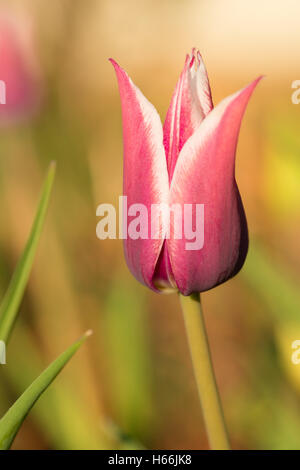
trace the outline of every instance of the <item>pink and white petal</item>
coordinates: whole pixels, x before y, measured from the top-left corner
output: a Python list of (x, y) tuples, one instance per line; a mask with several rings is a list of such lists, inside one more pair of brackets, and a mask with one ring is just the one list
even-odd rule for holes
[[(167, 242), (169, 256), (175, 281), (180, 291), (186, 295), (207, 290), (223, 282), (233, 276), (241, 267), (245, 258), (248, 244), (247, 227), (243, 208), (235, 179), (235, 156), (238, 137), (241, 121), (249, 99), (261, 76), (242, 90), (226, 98), (208, 114), (199, 128), (184, 145), (178, 158), (170, 190), (170, 204), (178, 203), (183, 204), (204, 204), (204, 245), (202, 249), (195, 251), (186, 249), (186, 243), (190, 241), (185, 238), (177, 240), (172, 237)], [(175, 229), (171, 227), (171, 235)]]
[[(144, 239), (139, 238), (135, 240), (128, 238), (124, 240), (125, 257), (129, 268), (135, 277), (143, 284), (157, 291), (152, 281), (157, 261), (164, 241), (163, 224), (158, 222), (156, 233), (150, 236), (151, 224), (151, 204), (168, 203), (169, 186), (166, 159), (163, 143), (163, 132), (160, 118), (154, 107), (144, 96), (121, 67), (115, 61), (110, 59), (115, 69), (118, 80), (122, 109), (124, 153), (124, 188), (123, 192), (127, 199), (128, 208), (133, 204), (143, 204), (148, 210), (148, 237)], [(130, 217), (127, 222), (130, 224)]]
[(166, 153), (169, 176), (169, 181), (171, 182), (179, 153), (187, 140), (195, 131), (199, 126), (204, 118), (213, 107), (209, 83), (205, 67), (199, 51), (193, 49), (192, 54), (187, 56), (183, 70), (177, 83), (165, 121), (164, 126), (164, 145)]
[(190, 87), (192, 94), (195, 98), (194, 102), (199, 102), (201, 108), (202, 120), (213, 109), (213, 105), (210, 86), (208, 77), (205, 65), (201, 55), (199, 51), (194, 48), (192, 52), (194, 59), (193, 63), (190, 66)]

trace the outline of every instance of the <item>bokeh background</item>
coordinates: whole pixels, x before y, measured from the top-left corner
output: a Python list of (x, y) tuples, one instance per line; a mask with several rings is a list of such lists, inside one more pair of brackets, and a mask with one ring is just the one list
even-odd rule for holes
[[(300, 105), (291, 104), (292, 82), (300, 78), (299, 52), (300, 36), (299, 21), (300, 5), (297, 0), (274, 1), (203, 0), (53, 0), (0, 1), (0, 18), (3, 11), (17, 17), (23, 31), (17, 38), (23, 44), (27, 70), (34, 78), (34, 108), (20, 119), (0, 120), (0, 293), (2, 297), (27, 238), (35, 212), (42, 182), (51, 159), (57, 161), (57, 175), (47, 220), (17, 324), (7, 351), (7, 364), (0, 366), (0, 414), (4, 412), (43, 368), (88, 328), (93, 328), (94, 334), (38, 402), (26, 420), (13, 445), (14, 449), (57, 449), (122, 448), (193, 449), (208, 448), (177, 297), (158, 295), (138, 284), (126, 268), (120, 240), (99, 241), (96, 237), (96, 208), (101, 202), (117, 204), (122, 189), (122, 135), (120, 103), (114, 72), (107, 59), (112, 56), (125, 68), (150, 101), (154, 103), (163, 119), (186, 54), (194, 46), (200, 49), (208, 69), (214, 102), (241, 88), (262, 73), (266, 76), (253, 95), (242, 124), (237, 155), (237, 176), (248, 219), (251, 247), (244, 269), (236, 278), (202, 296), (214, 363), (233, 447), (237, 449), (300, 449), (300, 366), (292, 363), (292, 341), (300, 339), (300, 184)], [(30, 41), (24, 31), (30, 29)]]

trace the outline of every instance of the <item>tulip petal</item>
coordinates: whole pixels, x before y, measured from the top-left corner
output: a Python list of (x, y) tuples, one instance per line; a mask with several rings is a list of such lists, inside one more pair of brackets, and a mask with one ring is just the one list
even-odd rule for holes
[[(168, 203), (169, 184), (165, 153), (163, 143), (163, 132), (160, 117), (153, 106), (133, 83), (126, 73), (114, 60), (110, 59), (115, 69), (118, 80), (122, 109), (124, 152), (124, 194), (127, 198), (128, 209), (132, 204), (143, 204), (148, 209), (147, 230), (149, 236), (145, 238), (139, 238), (135, 240), (129, 237), (124, 240), (124, 246), (126, 261), (133, 275), (143, 284), (157, 291), (152, 281), (156, 265), (164, 240), (163, 223), (158, 223), (155, 232), (151, 235), (151, 204)], [(131, 222), (130, 217), (127, 224)]]
[[(226, 98), (208, 114), (198, 129), (184, 145), (179, 155), (172, 181), (170, 191), (170, 204), (178, 203), (183, 204), (204, 204), (204, 247), (196, 251), (186, 249), (186, 243), (192, 242), (184, 236), (180, 241), (171, 236), (167, 242), (168, 251), (174, 277), (178, 288), (183, 294), (188, 295), (193, 292), (199, 292), (207, 290), (225, 281), (237, 273), (242, 266), (247, 252), (248, 243), (247, 226), (243, 208), (235, 179), (235, 154), (241, 121), (249, 99), (261, 76), (242, 90)], [(174, 230), (171, 226), (171, 235)]]
[(199, 51), (193, 49), (192, 54), (187, 56), (183, 70), (177, 83), (165, 121), (164, 126), (164, 144), (166, 153), (169, 176), (171, 182), (179, 153), (187, 140), (195, 131), (213, 107), (209, 82), (205, 66)]

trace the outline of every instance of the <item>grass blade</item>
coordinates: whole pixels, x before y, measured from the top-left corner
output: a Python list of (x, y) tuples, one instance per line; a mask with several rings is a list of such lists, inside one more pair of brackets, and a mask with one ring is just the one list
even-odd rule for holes
[(26, 245), (22, 255), (17, 265), (5, 295), (0, 307), (0, 340), (7, 342), (15, 322), (19, 307), (23, 297), (34, 259), (35, 254), (43, 226), (53, 183), (55, 172), (55, 164), (53, 161), (49, 168), (48, 173), (43, 188), (35, 219)]
[(10, 408), (0, 421), (0, 449), (5, 450), (9, 449), (20, 427), (30, 410), (41, 395), (48, 387), (63, 368), (91, 333), (90, 329), (78, 340), (74, 343), (53, 362), (45, 369), (25, 391)]

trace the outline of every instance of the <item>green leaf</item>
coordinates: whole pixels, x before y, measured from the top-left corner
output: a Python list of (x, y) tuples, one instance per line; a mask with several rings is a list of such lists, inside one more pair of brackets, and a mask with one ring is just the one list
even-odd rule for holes
[(30, 410), (41, 395), (47, 388), (79, 348), (86, 339), (91, 333), (90, 329), (78, 340), (74, 343), (42, 372), (17, 400), (10, 408), (0, 421), (0, 449), (5, 450), (9, 449), (20, 427)]
[(18, 311), (28, 280), (34, 259), (44, 222), (52, 187), (55, 174), (55, 162), (52, 162), (49, 168), (47, 176), (43, 187), (41, 196), (36, 215), (29, 238), (22, 255), (17, 265), (7, 290), (0, 307), (0, 340), (1, 340), (7, 343), (16, 319)]
[[(109, 421), (109, 429), (104, 415), (99, 414), (96, 420), (93, 408), (89, 407), (78, 389), (74, 389), (72, 381), (58, 380), (47, 391), (47, 398), (38, 401), (30, 413), (31, 418), (37, 428), (41, 430), (50, 447), (59, 450), (68, 449), (75, 450), (82, 449), (86, 450), (95, 449), (111, 449), (117, 447), (117, 442), (111, 434)], [(1, 369), (1, 382), (8, 382), (11, 390), (15, 391), (17, 398), (39, 374), (44, 367), (41, 355), (38, 346), (38, 341), (29, 325), (20, 317), (18, 321), (18, 327), (14, 332), (11, 342), (9, 357), (9, 365)], [(9, 406), (7, 397), (2, 401), (0, 387), (0, 403), (1, 415), (5, 413)], [(22, 348), (17, 346), (21, 344)]]

